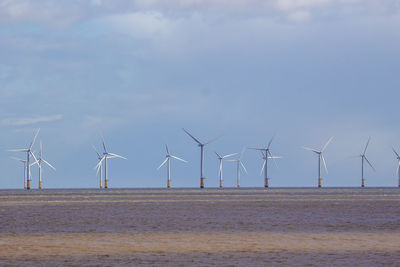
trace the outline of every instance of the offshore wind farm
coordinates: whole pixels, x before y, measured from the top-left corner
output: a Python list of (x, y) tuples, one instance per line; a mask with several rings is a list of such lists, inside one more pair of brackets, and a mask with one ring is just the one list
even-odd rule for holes
[(208, 1), (204, 0), (94, 0), (72, 1), (37, 0), (0, 0), (0, 266), (342, 266), (400, 266), (400, 127), (398, 123), (398, 100), (400, 96), (400, 5), (398, 0), (322, 0), (223, 0)]
[[(264, 187), (269, 189), (268, 164), (268, 160), (272, 160), (277, 168), (276, 159), (282, 159), (282, 156), (274, 156), (271, 152), (271, 146), (276, 134), (274, 134), (265, 148), (243, 147), (237, 159), (228, 159), (239, 154), (235, 153), (225, 155), (221, 155), (216, 151), (214, 151), (219, 163), (218, 168), (219, 188), (223, 188), (223, 161), (232, 162), (236, 162), (236, 187), (240, 189), (240, 180), (241, 170), (248, 173), (246, 168), (242, 161), (244, 153), (246, 149), (255, 150), (260, 152), (263, 160), (263, 164), (261, 170), (262, 175), (264, 171)], [(29, 190), (31, 187), (32, 176), (31, 171), (31, 166), (38, 165), (38, 189), (42, 189), (42, 164), (46, 165), (55, 171), (56, 169), (47, 161), (43, 157), (42, 141), (40, 141), (39, 154), (36, 158), (33, 147), (40, 130), (39, 128), (36, 132), (32, 141), (27, 149), (12, 149), (7, 151), (12, 152), (23, 152), (28, 154), (26, 160), (14, 157), (10, 158), (24, 163), (24, 179), (23, 188)], [(109, 188), (108, 167), (108, 160), (116, 158), (127, 160), (127, 158), (117, 154), (108, 152), (103, 135), (100, 142), (104, 152), (99, 152), (97, 148), (91, 145), (96, 154), (98, 162), (94, 168), (97, 177), (99, 175), (99, 188), (102, 189), (104, 184), (104, 189)], [(317, 187), (322, 188), (322, 164), (327, 175), (328, 171), (327, 164), (323, 153), (334, 138), (332, 135), (320, 150), (307, 147), (303, 147), (303, 149), (313, 152), (318, 156), (318, 165)], [(204, 181), (205, 177), (204, 173), (205, 151), (204, 147), (214, 141), (220, 138), (220, 136), (203, 143), (189, 133), (187, 130), (183, 129), (185, 133), (191, 137), (196, 142), (200, 148), (200, 189), (205, 188)], [(170, 154), (169, 149), (167, 144), (165, 144), (166, 154), (164, 161), (158, 166), (157, 171), (166, 164), (167, 168), (167, 180), (166, 187), (171, 188), (171, 165), (170, 160), (172, 159), (187, 163), (187, 161), (179, 157)], [(375, 171), (375, 169), (366, 156), (366, 152), (370, 142), (370, 136), (361, 155), (360, 153), (361, 163), (361, 188), (365, 187), (364, 168), (364, 161)], [(396, 170), (397, 177), (393, 176), (397, 181), (398, 188), (400, 185), (399, 166)], [(399, 156), (393, 147), (392, 149), (398, 160)], [(36, 161), (30, 163), (30, 156)]]

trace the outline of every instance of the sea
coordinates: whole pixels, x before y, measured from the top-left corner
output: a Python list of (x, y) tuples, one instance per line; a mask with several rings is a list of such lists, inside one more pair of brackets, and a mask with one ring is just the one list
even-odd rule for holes
[(0, 266), (400, 266), (400, 188), (205, 188), (179, 188), (175, 189), (55, 189), (33, 190), (0, 190)]

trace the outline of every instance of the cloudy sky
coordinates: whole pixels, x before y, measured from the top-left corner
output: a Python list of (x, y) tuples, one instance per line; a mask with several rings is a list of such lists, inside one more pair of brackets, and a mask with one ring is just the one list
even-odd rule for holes
[[(190, 163), (172, 162), (172, 185), (180, 187), (199, 187), (199, 147), (180, 129), (184, 127), (204, 141), (222, 134), (222, 138), (207, 147), (205, 167), (206, 186), (218, 186), (218, 162), (213, 150), (223, 154), (239, 152), (243, 146), (265, 146), (273, 134), (277, 133), (271, 152), (282, 157), (277, 167), (270, 165), (271, 186), (315, 186), (317, 181), (317, 156), (300, 147), (320, 148), (331, 136), (336, 136), (326, 152), (329, 173), (323, 176), (325, 186), (358, 186), (360, 182), (360, 159), (355, 157), (361, 153), (369, 136), (371, 140), (367, 155), (377, 171), (366, 168), (366, 184), (372, 186), (396, 186), (396, 159), (390, 148), (400, 149), (399, 101), (400, 97), (400, 2), (396, 0), (182, 0), (86, 0), (0, 0), (0, 166), (2, 170), (0, 188), (21, 188), (23, 183), (23, 165), (9, 157), (19, 155), (5, 150), (28, 146), (37, 128), (41, 128), (38, 140), (43, 140), (44, 157), (57, 168), (56, 173), (46, 167), (44, 171), (44, 186), (49, 188), (72, 187), (98, 187), (98, 181), (94, 169), (98, 159), (90, 145), (100, 146), (100, 134), (104, 135), (109, 150), (127, 157), (128, 161), (110, 160), (109, 178), (111, 187), (160, 187), (166, 185), (166, 169), (155, 170), (165, 157), (164, 142), (168, 143), (172, 153), (189, 161)], [(263, 179), (260, 175), (262, 160), (258, 153), (247, 149), (243, 158), (249, 173), (242, 175), (242, 186), (263, 186)], [(235, 186), (235, 165), (227, 161), (224, 166), (225, 186)], [(33, 168), (33, 186), (37, 187), (37, 169)]]

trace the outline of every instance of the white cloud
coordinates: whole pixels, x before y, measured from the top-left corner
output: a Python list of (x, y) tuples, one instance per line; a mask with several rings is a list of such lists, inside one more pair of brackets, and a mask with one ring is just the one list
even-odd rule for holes
[(400, 5), (398, 1), (394, 0), (381, 1), (377, 0), (275, 0), (191, 0), (134, 0), (130, 1), (116, 0), (61, 1), (44, 0), (0, 0), (0, 22), (31, 22), (44, 24), (50, 27), (66, 27), (79, 21), (114, 16), (124, 16), (124, 14), (137, 14), (130, 19), (143, 21), (143, 15), (150, 19), (151, 27), (160, 27), (158, 23), (159, 15), (185, 18), (194, 14), (204, 14), (208, 13), (220, 16), (233, 15), (239, 14), (247, 18), (264, 17), (274, 18), (280, 16), (292, 21), (302, 21), (312, 19), (314, 14), (320, 14), (320, 11), (329, 9), (338, 11), (341, 9), (352, 10), (344, 14), (350, 14), (360, 12), (381, 13), (399, 13)]
[(288, 13), (288, 19), (295, 22), (301, 22), (309, 20), (311, 17), (311, 15), (309, 11), (303, 10), (296, 10), (296, 11)]
[(103, 1), (101, 0), (91, 0), (92, 5), (97, 6), (101, 6), (103, 3)]
[(35, 124), (45, 122), (50, 122), (60, 120), (63, 118), (63, 114), (56, 114), (58, 115), (44, 116), (31, 117), (19, 118), (7, 118), (0, 121), (0, 124), (4, 125), (17, 126), (22, 126)]
[(323, 0), (278, 0), (275, 2), (277, 8), (283, 10), (287, 10), (310, 8), (325, 6), (329, 5), (335, 2), (343, 2), (343, 1)]
[(168, 19), (164, 17), (162, 13), (158, 12), (140, 12), (118, 15), (114, 15), (109, 17), (104, 20), (113, 26), (117, 29), (130, 34), (137, 38), (142, 39), (156, 39), (163, 36), (168, 35), (173, 30), (174, 26), (173, 21)]

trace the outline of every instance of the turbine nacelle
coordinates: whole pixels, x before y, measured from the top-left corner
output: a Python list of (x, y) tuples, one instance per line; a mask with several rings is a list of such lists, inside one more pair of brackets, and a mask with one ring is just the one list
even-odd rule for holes
[[(263, 160), (264, 160), (260, 173), (261, 176), (263, 172), (265, 169), (265, 176), (267, 176), (267, 170), (268, 166), (267, 165), (268, 159), (272, 159), (276, 167), (278, 167), (278, 166), (275, 159), (282, 158), (278, 156), (273, 156), (270, 149), (272, 143), (276, 135), (276, 133), (275, 133), (270, 140), (265, 148), (249, 148), (251, 149), (260, 151)], [(268, 177), (265, 177), (265, 179), (268, 179)]]
[(307, 147), (303, 147), (303, 149), (313, 152), (317, 154), (319, 159), (319, 166), (318, 173), (319, 171), (318, 177), (319, 175), (318, 179), (321, 179), (320, 170), (320, 162), (321, 158), (326, 172), (327, 174), (328, 172), (328, 171), (325, 158), (324, 159), (323, 153), (334, 137), (332, 136), (324, 145), (321, 150), (319, 150)]
[[(375, 171), (375, 169), (371, 163), (366, 156), (366, 152), (370, 142), (371, 137), (369, 137), (363, 152), (364, 153), (360, 154), (360, 156), (362, 159), (362, 161), (365, 160), (371, 168)], [(362, 180), (363, 178), (363, 169), (362, 171)], [(395, 153), (397, 154), (396, 151)]]

